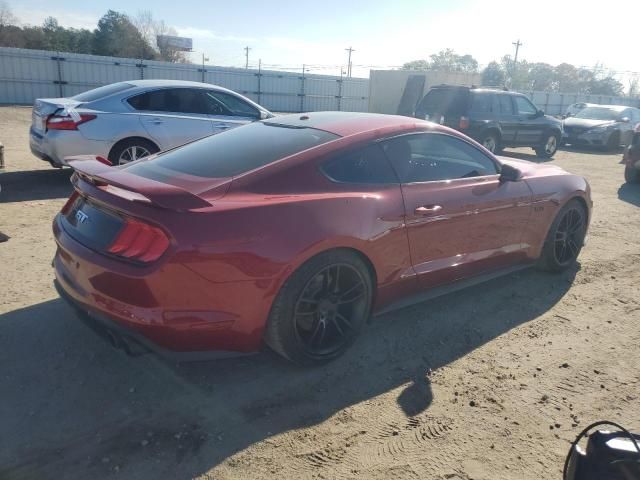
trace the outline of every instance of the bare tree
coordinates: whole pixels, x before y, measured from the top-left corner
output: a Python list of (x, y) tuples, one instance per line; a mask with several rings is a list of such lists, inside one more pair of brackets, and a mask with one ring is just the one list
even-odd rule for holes
[(188, 63), (188, 58), (186, 52), (181, 51), (162, 43), (158, 44), (157, 39), (158, 35), (177, 35), (177, 31), (165, 23), (164, 20), (155, 20), (150, 10), (140, 10), (133, 21), (142, 36), (158, 52), (161, 59), (167, 61), (178, 63)]
[(9, 5), (5, 0), (0, 0), (0, 28), (3, 27), (17, 24), (18, 22), (17, 18), (13, 14)]

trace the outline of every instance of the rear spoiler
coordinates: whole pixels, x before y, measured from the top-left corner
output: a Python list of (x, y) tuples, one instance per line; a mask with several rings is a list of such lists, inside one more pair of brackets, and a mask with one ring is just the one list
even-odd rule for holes
[(102, 160), (97, 160), (95, 156), (77, 156), (66, 159), (68, 164), (75, 170), (74, 179), (72, 176), (72, 183), (77, 184), (77, 178), (81, 179), (92, 184), (97, 187), (114, 195), (133, 201), (153, 204), (159, 207), (174, 210), (191, 210), (209, 207), (213, 205), (200, 197), (182, 188), (129, 173), (124, 169), (115, 168), (106, 164)]

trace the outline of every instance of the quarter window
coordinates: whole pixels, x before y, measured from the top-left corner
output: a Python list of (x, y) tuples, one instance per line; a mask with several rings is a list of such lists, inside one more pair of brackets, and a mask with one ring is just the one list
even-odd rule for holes
[(375, 184), (398, 183), (398, 180), (388, 160), (379, 145), (372, 145), (343, 154), (330, 160), (322, 166), (322, 169), (327, 176), (333, 180), (340, 182), (366, 184)]
[(491, 175), (497, 174), (496, 164), (480, 150), (459, 139), (449, 135), (439, 134), (424, 134), (420, 135), (408, 135), (389, 140), (383, 143), (383, 149), (389, 159), (401, 181), (405, 183), (451, 180)]

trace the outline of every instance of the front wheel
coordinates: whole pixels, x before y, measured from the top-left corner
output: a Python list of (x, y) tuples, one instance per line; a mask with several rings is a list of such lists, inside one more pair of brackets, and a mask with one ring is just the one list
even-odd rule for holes
[(347, 350), (355, 340), (369, 317), (371, 309), (373, 287), (370, 273), (365, 263), (356, 255), (344, 250), (336, 250), (323, 253), (311, 259), (301, 266), (285, 283), (278, 294), (271, 309), (264, 340), (273, 350), (292, 361), (302, 365), (322, 364), (339, 356)]
[(620, 132), (616, 131), (614, 131), (609, 137), (609, 138), (606, 144), (606, 149), (610, 152), (617, 152), (620, 148), (621, 141), (621, 137)]
[(560, 142), (560, 137), (554, 133), (547, 136), (546, 135), (543, 145), (539, 147), (535, 148), (536, 153), (538, 157), (543, 158), (551, 158), (557, 152), (558, 146)]
[(544, 244), (541, 256), (539, 260), (539, 265), (542, 269), (553, 272), (560, 272), (570, 267), (576, 260), (584, 244), (587, 228), (587, 213), (584, 207), (576, 198), (568, 202), (558, 213), (551, 226)]

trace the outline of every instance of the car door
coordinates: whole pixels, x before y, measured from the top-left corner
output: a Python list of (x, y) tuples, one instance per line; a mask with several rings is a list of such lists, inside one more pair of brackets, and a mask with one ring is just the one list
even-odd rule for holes
[(500, 124), (502, 135), (502, 143), (507, 146), (514, 144), (516, 137), (518, 123), (515, 115), (513, 103), (511, 99), (511, 95), (503, 93), (497, 93), (494, 97), (494, 104), (493, 109)]
[(215, 132), (232, 128), (255, 121), (260, 119), (260, 112), (252, 105), (241, 98), (232, 94), (215, 90), (203, 90), (203, 94), (206, 95), (210, 110), (212, 126)]
[(529, 99), (522, 95), (512, 95), (514, 103), (518, 125), (517, 127), (516, 144), (523, 146), (536, 146), (541, 143), (546, 123), (544, 116), (539, 114), (539, 110)]
[(497, 162), (465, 140), (444, 133), (421, 133), (398, 137), (383, 142), (383, 148), (395, 168), (400, 179), (405, 206), (406, 224), (413, 266), (422, 287), (431, 287), (511, 264), (524, 257), (525, 248), (522, 237), (530, 212), (531, 191), (525, 182), (500, 182)]
[(137, 95), (127, 99), (127, 103), (138, 112), (140, 121), (151, 138), (164, 150), (184, 144), (212, 134), (214, 130), (206, 106), (202, 102), (202, 98), (197, 89), (185, 88), (163, 88)]

